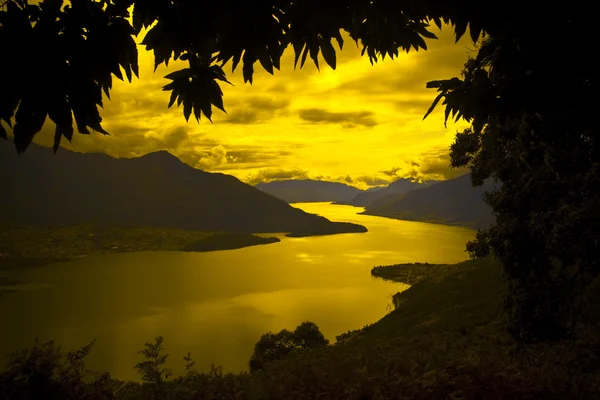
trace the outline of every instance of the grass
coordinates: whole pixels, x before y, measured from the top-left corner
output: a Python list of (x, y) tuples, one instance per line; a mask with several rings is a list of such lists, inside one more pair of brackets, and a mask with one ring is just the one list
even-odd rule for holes
[[(379, 268), (376, 273), (398, 280), (408, 275), (407, 268), (433, 268), (442, 273), (431, 273), (397, 296), (396, 309), (376, 323), (340, 337), (335, 345), (290, 354), (279, 361), (267, 364), (264, 371), (250, 374), (195, 373), (166, 382), (160, 389), (164, 399), (343, 399), (361, 400), (406, 399), (600, 399), (600, 354), (599, 325), (597, 319), (578, 339), (527, 345), (521, 345), (514, 342), (504, 329), (506, 317), (502, 307), (502, 299), (506, 289), (502, 279), (500, 264), (490, 259), (483, 259), (446, 266), (431, 266), (416, 264)], [(111, 393), (119, 390), (115, 398), (126, 399), (146, 399), (151, 386), (110, 380), (101, 385)], [(597, 282), (588, 300), (592, 313), (597, 313), (600, 283)], [(168, 337), (165, 345), (168, 353)]]

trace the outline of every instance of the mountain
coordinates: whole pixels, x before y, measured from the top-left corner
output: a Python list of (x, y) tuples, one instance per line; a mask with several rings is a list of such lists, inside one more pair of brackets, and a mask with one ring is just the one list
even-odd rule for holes
[(404, 194), (387, 196), (371, 203), (362, 214), (374, 215), (413, 221), (436, 222), (451, 225), (464, 226), (474, 228), (487, 228), (495, 220), (489, 206), (484, 203), (483, 196), (484, 192), (495, 190), (496, 184), (490, 180), (485, 182), (481, 187), (472, 187), (470, 173), (451, 180), (444, 181), (428, 187), (411, 191)]
[(81, 154), (61, 148), (55, 156), (50, 149), (33, 144), (23, 155), (17, 155), (11, 143), (0, 140), (0, 180), (2, 184), (0, 206), (3, 211), (0, 221), (32, 225), (61, 226), (95, 223), (184, 229), (188, 230), (223, 231), (242, 233), (292, 232), (296, 235), (351, 232), (365, 232), (366, 228), (355, 224), (331, 222), (325, 218), (302, 211), (229, 175), (205, 172), (191, 167), (166, 151), (151, 153), (138, 158), (117, 159), (104, 154)]
[(386, 197), (387, 196), (396, 194), (397, 195), (406, 193), (410, 191), (430, 186), (439, 181), (426, 181), (422, 183), (408, 179), (401, 178), (391, 183), (387, 186), (378, 190), (367, 191), (357, 194), (351, 201), (343, 203), (356, 206), (367, 207), (375, 201)]
[(267, 183), (258, 183), (255, 187), (264, 192), (268, 193), (289, 203), (296, 202), (324, 202), (328, 201), (345, 202), (352, 200), (358, 194), (363, 192), (359, 189), (342, 183), (305, 179), (303, 180), (290, 180), (274, 181)]

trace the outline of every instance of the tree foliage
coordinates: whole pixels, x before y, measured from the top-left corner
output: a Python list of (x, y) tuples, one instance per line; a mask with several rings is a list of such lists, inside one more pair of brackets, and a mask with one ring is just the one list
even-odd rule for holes
[(292, 352), (326, 346), (329, 342), (320, 331), (317, 325), (312, 322), (302, 322), (293, 332), (285, 329), (275, 334), (270, 332), (262, 335), (259, 341), (255, 344), (254, 351), (249, 362), (250, 372), (256, 372), (263, 369), (265, 365), (281, 359)]
[[(319, 69), (319, 55), (333, 69), (337, 65), (335, 43), (340, 49), (344, 46), (341, 31), (346, 31), (373, 63), (381, 58), (397, 56), (400, 51), (427, 49), (425, 39), (437, 38), (428, 28), (430, 20), (441, 26), (442, 21), (456, 23), (457, 39), (465, 32), (467, 19), (455, 16), (441, 16), (421, 6), (399, 11), (393, 2), (374, 2), (363, 0), (340, 1), (227, 0), (209, 3), (192, 0), (73, 0), (69, 4), (60, 0), (43, 0), (38, 4), (31, 4), (26, 0), (8, 0), (0, 14), (0, 49), (14, 61), (0, 65), (0, 119), (12, 128), (17, 151), (23, 153), (48, 118), (56, 124), (54, 151), (58, 149), (62, 137), (73, 139), (73, 121), (79, 133), (88, 134), (90, 129), (106, 134), (98, 108), (103, 106), (103, 93), (109, 99), (113, 76), (120, 80), (138, 77), (138, 56), (134, 38), (147, 29), (141, 44), (154, 53), (155, 68), (172, 60), (188, 61), (189, 67), (171, 73), (165, 77), (171, 81), (162, 89), (171, 93), (168, 106), (183, 104), (183, 111), (186, 121), (193, 114), (197, 121), (203, 115), (210, 120), (213, 106), (225, 112), (223, 94), (218, 82), (229, 83), (223, 68), (230, 63), (233, 72), (241, 65), (244, 81), (252, 83), (256, 63), (271, 74), (280, 68), (281, 55), (288, 46), (292, 46), (295, 54), (295, 65), (303, 66), (309, 57)], [(7, 139), (7, 133), (0, 121), (0, 135)]]
[(598, 124), (593, 116), (597, 102), (591, 101), (598, 87), (594, 66), (558, 54), (567, 48), (574, 54), (582, 55), (588, 53), (592, 22), (586, 14), (567, 8), (550, 29), (545, 26), (546, 20), (531, 20), (497, 36), (487, 35), (476, 56), (468, 61), (463, 72), (463, 78), (429, 83), (440, 91), (437, 101), (443, 98), (446, 105), (446, 119), (451, 115), (471, 122), (471, 127), (457, 134), (450, 152), (452, 167), (470, 167), (474, 185), (481, 185), (485, 179), (492, 178), (503, 183), (498, 190), (487, 195), (486, 200), (496, 214), (496, 225), (480, 234), (467, 248), (473, 256), (481, 257), (491, 252), (502, 260), (510, 289), (507, 304), (511, 316), (510, 329), (519, 339), (532, 340), (560, 337), (574, 332), (581, 296), (588, 285), (600, 272), (596, 254), (598, 247), (600, 196), (598, 176), (600, 156), (597, 140)]

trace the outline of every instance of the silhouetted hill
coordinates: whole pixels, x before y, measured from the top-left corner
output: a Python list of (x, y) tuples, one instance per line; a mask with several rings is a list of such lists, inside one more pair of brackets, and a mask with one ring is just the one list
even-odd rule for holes
[(324, 202), (328, 201), (345, 202), (352, 200), (357, 194), (362, 193), (362, 190), (342, 183), (306, 179), (304, 180), (289, 180), (275, 181), (267, 183), (260, 183), (254, 186), (258, 189), (290, 203), (295, 202)]
[(80, 154), (61, 148), (55, 156), (50, 149), (33, 144), (21, 157), (17, 155), (11, 142), (0, 141), (0, 180), (2, 184), (0, 206), (3, 211), (0, 221), (32, 225), (61, 226), (95, 223), (158, 227), (210, 231), (226, 231), (244, 233), (275, 232), (310, 232), (328, 234), (342, 232), (362, 232), (367, 229), (359, 225), (335, 223), (292, 207), (283, 201), (241, 182), (235, 177), (218, 173), (208, 173), (191, 167), (167, 152), (162, 151), (131, 159), (116, 159), (104, 154)]
[(451, 180), (444, 181), (428, 187), (408, 192), (404, 194), (389, 195), (374, 202), (365, 209), (364, 214), (381, 216), (405, 220), (432, 222), (476, 228), (487, 228), (494, 220), (491, 209), (483, 200), (484, 192), (494, 190), (495, 184), (491, 181), (486, 182), (482, 187), (472, 187), (470, 173)]
[(367, 207), (375, 201), (390, 195), (397, 194), (403, 194), (408, 192), (414, 190), (430, 186), (438, 181), (426, 181), (421, 183), (407, 179), (401, 178), (391, 183), (386, 187), (376, 190), (366, 191), (358, 194), (350, 201), (342, 204), (348, 204), (356, 206)]

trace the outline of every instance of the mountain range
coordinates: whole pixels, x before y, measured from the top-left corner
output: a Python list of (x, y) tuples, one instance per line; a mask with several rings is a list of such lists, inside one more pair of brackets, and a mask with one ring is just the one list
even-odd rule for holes
[(391, 183), (387, 186), (377, 187), (371, 188), (367, 190), (362, 190), (352, 186), (338, 182), (323, 181), (307, 179), (297, 180), (287, 180), (273, 181), (266, 183), (259, 183), (254, 187), (290, 203), (299, 202), (333, 202), (337, 204), (354, 205), (354, 206), (365, 207), (377, 200), (393, 194), (403, 194), (416, 189), (430, 186), (439, 181), (427, 181), (419, 182), (414, 180), (401, 178)]
[(3, 184), (0, 198), (1, 222), (45, 226), (63, 226), (94, 223), (173, 228), (191, 230), (255, 233), (287, 232), (293, 236), (356, 232), (365, 232), (366, 228), (358, 224), (332, 222), (323, 217), (307, 213), (291, 206), (284, 201), (244, 183), (232, 176), (219, 173), (210, 173), (191, 167), (166, 151), (155, 152), (136, 158), (114, 158), (101, 153), (87, 154), (77, 153), (61, 148), (55, 156), (51, 149), (33, 144), (21, 155), (17, 155), (12, 144), (6, 141), (0, 141), (0, 180)]
[(344, 184), (342, 183), (304, 179), (302, 180), (288, 180), (274, 181), (266, 183), (260, 183), (254, 186), (264, 192), (268, 193), (289, 203), (298, 202), (348, 202), (363, 191), (355, 187)]
[(387, 186), (376, 190), (364, 191), (357, 194), (352, 200), (345, 202), (339, 202), (339, 204), (347, 204), (362, 207), (366, 207), (378, 200), (386, 197), (390, 195), (400, 195), (418, 189), (430, 186), (440, 181), (427, 181), (419, 182), (415, 180), (401, 178), (391, 183)]
[(486, 181), (482, 186), (472, 187), (470, 173), (454, 179), (440, 182), (433, 185), (404, 193), (388, 195), (373, 202), (367, 206), (363, 214), (381, 216), (405, 220), (432, 222), (462, 226), (477, 229), (484, 229), (490, 226), (495, 220), (490, 207), (483, 201), (483, 194), (496, 188), (497, 184), (490, 180)]

